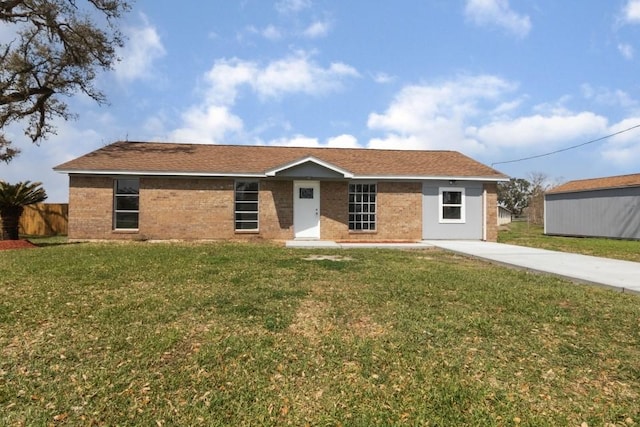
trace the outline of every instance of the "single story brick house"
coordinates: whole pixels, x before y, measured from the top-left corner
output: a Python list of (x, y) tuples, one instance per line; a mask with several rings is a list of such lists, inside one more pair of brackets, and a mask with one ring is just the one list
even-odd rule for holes
[(626, 239), (640, 239), (640, 174), (631, 174), (626, 175), (570, 181), (545, 192), (545, 209), (544, 233), (551, 235), (603, 237)]
[(509, 180), (507, 176), (460, 153), (453, 151), (424, 151), (191, 144), (136, 142), (116, 142), (53, 168), (59, 172), (69, 174), (69, 238), (73, 240), (109, 239), (249, 239), (255, 237), (274, 240), (307, 239), (346, 241), (417, 241), (425, 239), (462, 239), (495, 241), (497, 237), (497, 182)]

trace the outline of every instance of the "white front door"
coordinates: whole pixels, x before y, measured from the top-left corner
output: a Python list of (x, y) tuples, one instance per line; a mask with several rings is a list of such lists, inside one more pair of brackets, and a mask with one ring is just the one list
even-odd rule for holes
[(294, 234), (295, 238), (306, 239), (320, 239), (320, 181), (294, 181)]

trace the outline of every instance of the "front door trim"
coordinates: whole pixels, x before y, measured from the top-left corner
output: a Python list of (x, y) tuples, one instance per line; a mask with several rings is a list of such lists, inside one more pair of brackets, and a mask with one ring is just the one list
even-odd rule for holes
[(295, 239), (320, 239), (320, 181), (294, 181), (293, 192), (293, 213), (294, 235)]

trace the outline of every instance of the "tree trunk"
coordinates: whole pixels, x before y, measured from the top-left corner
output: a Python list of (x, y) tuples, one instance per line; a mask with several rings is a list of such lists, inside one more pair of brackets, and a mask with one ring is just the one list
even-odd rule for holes
[(2, 238), (5, 240), (19, 240), (19, 221), (24, 208), (20, 206), (13, 206), (11, 207), (7, 207), (0, 209), (0, 217), (2, 221)]

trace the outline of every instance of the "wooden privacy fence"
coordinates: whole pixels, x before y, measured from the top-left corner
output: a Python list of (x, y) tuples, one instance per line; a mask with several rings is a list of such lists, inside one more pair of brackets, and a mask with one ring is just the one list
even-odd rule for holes
[(40, 203), (34, 205), (26, 206), (20, 220), (20, 225), (19, 230), (20, 234), (29, 235), (49, 236), (56, 235), (67, 235), (68, 227), (68, 204), (52, 204)]

